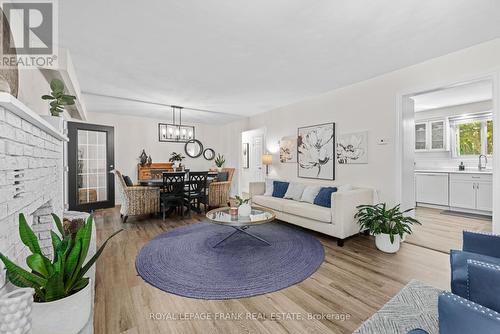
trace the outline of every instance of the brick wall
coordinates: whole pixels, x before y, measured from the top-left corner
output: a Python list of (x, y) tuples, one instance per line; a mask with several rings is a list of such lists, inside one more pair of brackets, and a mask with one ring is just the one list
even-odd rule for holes
[(39, 237), (41, 246), (46, 254), (51, 254), (49, 229), (52, 229), (51, 211), (62, 217), (63, 207), (63, 142), (24, 119), (19, 115), (0, 107), (0, 251), (19, 264), (24, 264), (28, 249), (22, 244), (18, 234), (18, 216), (21, 212), (25, 214), (29, 223)]

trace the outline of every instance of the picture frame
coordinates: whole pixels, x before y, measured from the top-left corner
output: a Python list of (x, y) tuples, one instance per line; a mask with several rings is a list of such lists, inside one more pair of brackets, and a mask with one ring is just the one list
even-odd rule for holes
[(337, 148), (336, 157), (339, 164), (368, 164), (368, 131), (362, 131), (360, 132), (356, 132), (339, 135), (337, 142)]
[(297, 137), (295, 136), (287, 136), (282, 138), (279, 142), (279, 157), (280, 163), (296, 163), (297, 161)]
[(297, 133), (297, 173), (298, 177), (304, 178), (330, 180), (335, 180), (335, 150), (336, 146), (335, 139), (335, 123), (332, 122), (298, 128)]
[(249, 167), (249, 143), (243, 143), (242, 146), (242, 168), (248, 169)]

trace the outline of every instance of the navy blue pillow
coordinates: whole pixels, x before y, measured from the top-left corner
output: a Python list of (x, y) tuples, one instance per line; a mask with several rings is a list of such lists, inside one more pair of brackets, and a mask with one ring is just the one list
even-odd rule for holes
[(277, 181), (273, 181), (273, 191), (272, 196), (274, 197), (283, 198), (288, 188), (289, 184), (288, 182)]
[(130, 177), (125, 175), (123, 177), (124, 181), (128, 187), (132, 187), (133, 185), (133, 183)]
[(337, 191), (337, 187), (322, 187), (314, 200), (314, 204), (317, 205), (329, 208), (331, 208), (331, 194)]
[(467, 260), (474, 260), (483, 262), (495, 265), (500, 265), (500, 259), (498, 258), (488, 256), (464, 251), (456, 250), (450, 250), (451, 276), (451, 289), (453, 293), (463, 298), (468, 298), (468, 294), (467, 283), (468, 277)]

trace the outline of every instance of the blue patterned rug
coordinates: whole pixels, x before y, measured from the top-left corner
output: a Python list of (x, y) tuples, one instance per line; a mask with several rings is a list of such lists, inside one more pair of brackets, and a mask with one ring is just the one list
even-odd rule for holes
[(272, 223), (251, 227), (248, 231), (270, 242), (271, 247), (242, 233), (237, 233), (213, 249), (213, 245), (235, 230), (230, 227), (203, 222), (180, 227), (160, 235), (146, 244), (140, 251), (136, 259), (136, 270), (145, 281), (164, 291), (187, 297), (203, 299), (230, 299), (254, 296), (279, 290), (301, 282), (315, 272), (324, 260), (324, 249), (315, 237), (290, 225)]

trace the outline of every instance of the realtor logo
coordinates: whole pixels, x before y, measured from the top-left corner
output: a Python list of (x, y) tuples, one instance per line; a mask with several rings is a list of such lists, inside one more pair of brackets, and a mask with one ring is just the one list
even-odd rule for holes
[(9, 1), (1, 1), (1, 7), (7, 21), (1, 26), (2, 30), (7, 29), (10, 31), (2, 31), (2, 52), (1, 67), (19, 66), (36, 67), (54, 67), (57, 56), (56, 54), (57, 50), (56, 42), (57, 34), (57, 20), (56, 2), (49, 0), (40, 1), (36, 0), (26, 1), (13, 0)]

